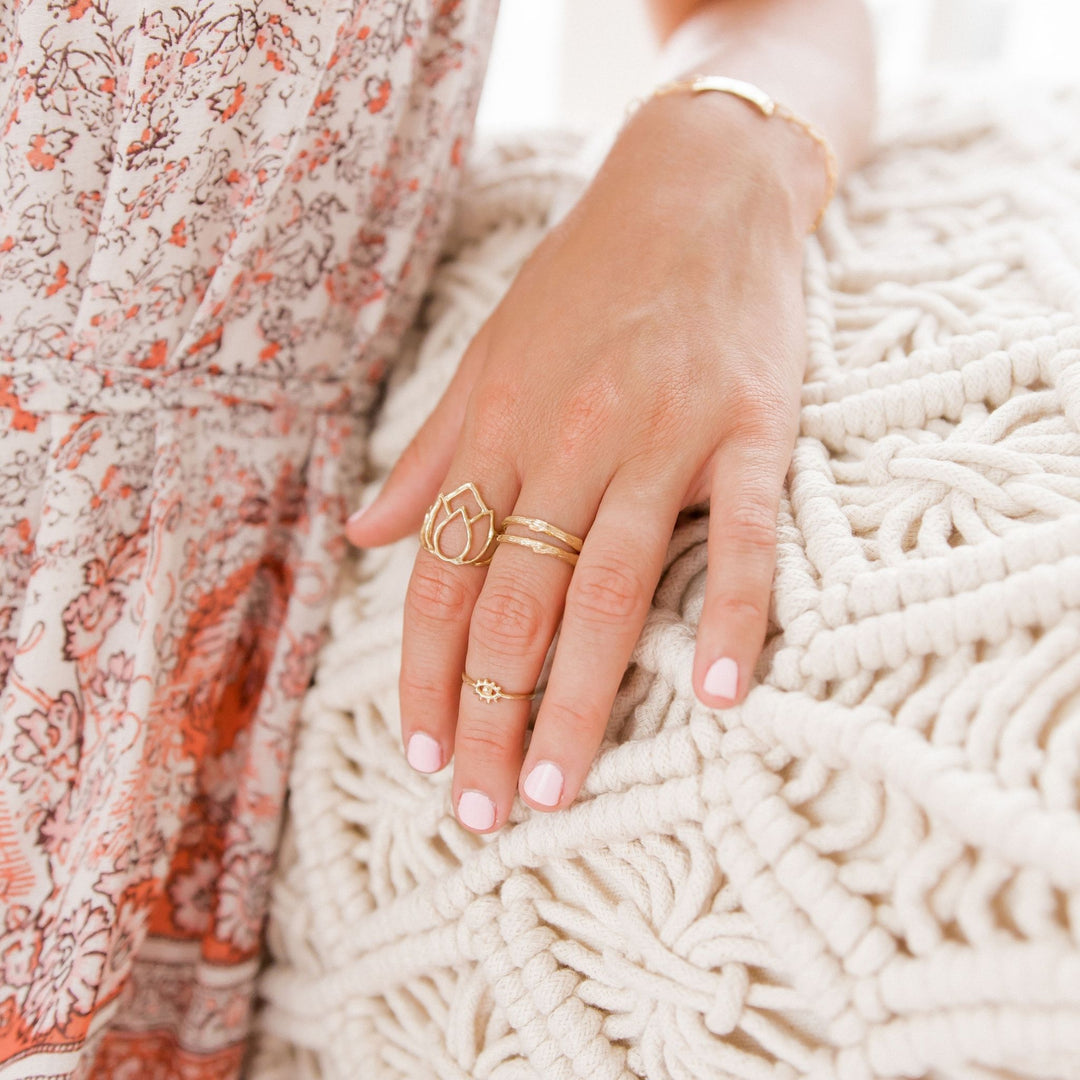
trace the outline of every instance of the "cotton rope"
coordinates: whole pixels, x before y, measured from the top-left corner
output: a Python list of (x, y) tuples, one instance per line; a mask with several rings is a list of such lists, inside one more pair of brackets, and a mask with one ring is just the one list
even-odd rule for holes
[[(584, 791), (570, 810), (546, 815), (517, 804), (509, 827), (484, 839), (457, 826), (448, 803), (450, 772), (428, 778), (409, 769), (400, 746), (396, 684), (402, 601), (416, 540), (367, 554), (347, 571), (297, 745), (287, 834), (276, 881), (255, 1080), (621, 1080), (1080, 1077), (1080, 92), (1009, 112), (936, 100), (901, 115), (870, 164), (851, 178), (806, 253), (808, 367), (800, 433), (781, 510), (771, 629), (754, 688), (742, 707), (714, 713), (694, 702), (689, 677), (705, 576), (707, 519), (688, 514), (676, 532), (654, 604)], [(580, 168), (567, 145), (525, 144), (493, 151), (473, 169), (449, 255), (369, 443), (372, 469), (385, 472), (436, 400), (466, 344), (550, 222), (581, 188)]]

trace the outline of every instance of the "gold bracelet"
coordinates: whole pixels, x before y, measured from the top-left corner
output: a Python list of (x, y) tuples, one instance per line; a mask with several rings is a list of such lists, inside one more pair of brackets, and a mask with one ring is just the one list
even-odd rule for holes
[(655, 89), (649, 97), (657, 97), (680, 92), (698, 93), (710, 91), (725, 93), (741, 98), (753, 105), (766, 117), (776, 116), (794, 125), (820, 146), (825, 156), (826, 180), (826, 195), (822, 206), (807, 235), (816, 232), (836, 191), (839, 171), (836, 154), (829, 140), (816, 126), (775, 100), (754, 84), (723, 76), (696, 75), (689, 78), (663, 84)]

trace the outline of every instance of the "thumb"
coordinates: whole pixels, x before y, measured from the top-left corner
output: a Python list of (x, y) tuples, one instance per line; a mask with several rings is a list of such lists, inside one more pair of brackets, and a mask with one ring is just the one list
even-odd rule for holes
[(432, 412), (401, 455), (374, 500), (354, 513), (347, 521), (346, 535), (350, 542), (359, 547), (375, 547), (390, 543), (419, 528), (426, 510), (436, 497), (440, 484), (448, 472), (462, 426), (467, 402), (486, 351), (486, 324), (470, 344), (452, 380)]

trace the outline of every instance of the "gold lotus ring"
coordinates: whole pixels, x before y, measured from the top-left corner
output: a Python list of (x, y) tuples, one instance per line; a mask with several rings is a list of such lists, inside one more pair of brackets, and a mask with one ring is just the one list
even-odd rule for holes
[(462, 671), (462, 684), (469, 685), (483, 702), (491, 704), (501, 699), (516, 700), (530, 700), (536, 696), (535, 692), (522, 694), (506, 692), (498, 683), (490, 679), (475, 679)]
[[(541, 519), (519, 515), (510, 515), (503, 520), (501, 528), (494, 540), (498, 543), (508, 543), (523, 547), (540, 554), (557, 558), (571, 565), (576, 565), (584, 540)], [(558, 547), (545, 541), (506, 532), (509, 525), (516, 525), (529, 531), (554, 538), (567, 546), (570, 550)]]
[[(491, 560), (491, 549), (495, 538), (494, 513), (484, 502), (476, 486), (470, 481), (449, 492), (440, 493), (426, 513), (420, 534), (420, 543), (424, 549), (444, 562), (453, 565), (487, 565)], [(445, 528), (455, 521), (464, 529), (464, 539), (458, 551), (446, 550), (443, 545)]]

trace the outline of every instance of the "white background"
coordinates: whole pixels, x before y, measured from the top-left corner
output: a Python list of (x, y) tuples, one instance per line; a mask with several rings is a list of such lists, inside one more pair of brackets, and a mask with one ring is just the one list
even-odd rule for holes
[[(572, 127), (587, 130), (619, 120), (627, 102), (653, 85), (656, 50), (642, 0), (501, 0), (499, 23), (478, 124), (486, 132), (542, 127)], [(953, 70), (991, 71), (1007, 78), (1080, 79), (1080, 0), (868, 0), (877, 18), (879, 70), (886, 88), (896, 88), (943, 67)]]

